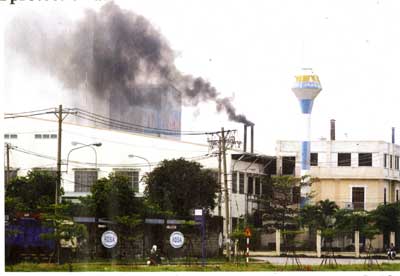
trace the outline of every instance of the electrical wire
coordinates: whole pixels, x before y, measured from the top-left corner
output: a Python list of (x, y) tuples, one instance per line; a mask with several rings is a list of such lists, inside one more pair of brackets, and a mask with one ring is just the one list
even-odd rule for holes
[[(114, 119), (101, 115), (97, 114), (78, 108), (63, 108), (62, 112), (66, 112), (75, 116), (78, 118), (92, 122), (101, 124), (110, 127), (118, 128), (130, 131), (135, 131), (151, 133), (156, 134), (171, 135), (175, 136), (186, 135), (206, 135), (218, 133), (218, 131), (186, 131), (169, 129), (152, 127), (145, 126), (126, 122)], [(43, 115), (46, 114), (53, 114), (57, 115), (58, 111), (58, 108), (49, 108), (47, 109), (37, 110), (24, 112), (14, 113), (5, 113), (5, 119), (23, 118)], [(236, 130), (225, 130), (228, 131), (236, 132)]]

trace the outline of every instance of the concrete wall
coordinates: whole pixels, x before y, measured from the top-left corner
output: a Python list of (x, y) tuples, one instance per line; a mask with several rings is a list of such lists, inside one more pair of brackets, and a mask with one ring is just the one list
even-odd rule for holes
[(345, 208), (347, 203), (352, 203), (352, 187), (365, 187), (365, 210), (371, 210), (376, 208), (379, 203), (383, 202), (384, 188), (386, 182), (383, 180), (359, 179), (320, 179), (320, 180), (312, 184), (312, 190), (315, 191), (315, 196), (312, 200), (312, 202), (318, 202), (319, 200), (323, 200), (328, 199), (337, 203), (340, 208)]

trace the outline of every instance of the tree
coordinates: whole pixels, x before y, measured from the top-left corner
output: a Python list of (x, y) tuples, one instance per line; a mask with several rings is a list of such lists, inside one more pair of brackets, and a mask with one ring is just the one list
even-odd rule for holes
[(317, 205), (321, 215), (320, 226), (321, 229), (332, 228), (334, 227), (335, 221), (335, 214), (339, 208), (337, 204), (333, 201), (328, 200), (330, 199), (326, 199), (318, 202)]
[(292, 237), (290, 230), (298, 230), (299, 226), (299, 222), (298, 218), (299, 212), (298, 204), (300, 195), (299, 193), (302, 183), (301, 179), (290, 176), (274, 176), (271, 178), (267, 178), (266, 181), (269, 181), (270, 192), (262, 197), (260, 201), (261, 205), (261, 211), (263, 214), (263, 226), (267, 233), (271, 233), (277, 230), (281, 230), (283, 235), (284, 249), (288, 249), (288, 239)]
[(55, 189), (56, 177), (51, 173), (44, 171), (34, 171), (36, 170), (28, 172), (27, 176), (23, 177), (19, 177), (12, 179), (9, 185), (7, 185), (5, 193), (6, 201), (6, 214), (12, 215), (18, 212), (40, 212), (44, 208), (54, 203), (55, 199)]
[[(126, 250), (128, 243), (132, 249), (136, 241), (142, 238), (144, 216), (146, 209), (143, 200), (135, 196), (135, 192), (128, 178), (122, 175), (117, 175), (112, 173), (106, 178), (101, 178), (94, 183), (91, 189), (91, 194), (85, 198), (81, 198), (81, 203), (73, 205), (73, 211), (74, 215), (90, 215), (99, 218), (106, 218), (116, 223), (109, 226), (110, 228), (118, 233), (119, 240), (119, 244), (124, 245), (120, 247), (123, 256), (127, 256), (131, 253), (130, 249)], [(99, 241), (98, 233), (96, 228), (91, 236), (91, 242), (88, 244), (96, 249)], [(103, 251), (104, 255), (107, 252)]]
[(194, 208), (204, 208), (208, 210), (213, 209), (216, 205), (215, 200), (218, 189), (218, 185), (213, 172), (208, 169), (202, 169), (202, 165), (197, 162), (181, 159), (163, 160), (160, 165), (147, 175), (146, 180), (146, 187), (145, 194), (150, 202), (157, 205), (162, 210), (167, 210), (182, 218), (192, 218)]
[[(85, 225), (81, 224), (75, 223), (70, 215), (70, 203), (63, 203), (55, 205), (49, 205), (46, 209), (44, 213), (42, 214), (43, 224), (53, 230), (51, 232), (39, 234), (42, 239), (52, 240), (55, 241), (56, 247), (56, 253), (59, 249), (61, 241), (62, 242), (72, 248), (78, 248), (83, 240), (88, 237), (88, 233)], [(69, 262), (72, 258), (68, 258)]]
[(91, 190), (92, 195), (88, 197), (84, 203), (91, 208), (94, 215), (99, 218), (107, 218), (112, 219), (118, 216), (124, 216), (133, 214), (137, 214), (141, 210), (140, 205), (141, 204), (139, 199), (135, 197), (135, 193), (127, 177), (113, 174), (110, 174), (108, 178), (102, 178), (96, 181)]
[(281, 230), (285, 230), (293, 228), (293, 226), (297, 226), (297, 216), (299, 210), (297, 204), (294, 204), (293, 191), (294, 188), (299, 187), (300, 183), (300, 179), (292, 176), (274, 176), (269, 179), (270, 193), (264, 195), (260, 201), (261, 205), (260, 209), (263, 214), (263, 225), (267, 232), (273, 232), (278, 229)]
[(315, 248), (315, 240), (313, 237), (316, 233), (319, 228), (320, 230), (320, 223), (322, 220), (322, 215), (319, 206), (315, 205), (305, 205), (304, 207), (300, 209), (299, 218), (301, 227), (308, 227), (308, 242), (309, 248)]
[(400, 202), (395, 202), (397, 203), (392, 203), (384, 205), (380, 205), (374, 210), (370, 212), (371, 219), (376, 227), (383, 233), (386, 238), (386, 244), (388, 244), (387, 238), (390, 232), (396, 232), (396, 235), (400, 235)]

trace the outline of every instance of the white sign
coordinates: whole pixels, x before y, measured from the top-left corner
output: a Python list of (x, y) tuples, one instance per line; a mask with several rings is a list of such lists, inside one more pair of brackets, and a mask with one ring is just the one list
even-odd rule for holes
[(202, 209), (195, 209), (195, 216), (202, 216)]
[(103, 233), (101, 239), (102, 245), (107, 248), (114, 248), (118, 241), (118, 238), (115, 232), (111, 231), (107, 231)]
[(184, 242), (184, 236), (181, 232), (177, 231), (174, 231), (170, 236), (170, 243), (173, 248), (181, 248), (183, 246)]

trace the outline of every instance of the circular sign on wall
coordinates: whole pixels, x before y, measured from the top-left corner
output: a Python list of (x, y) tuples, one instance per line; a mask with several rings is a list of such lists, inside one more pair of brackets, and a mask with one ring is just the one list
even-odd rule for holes
[(103, 246), (107, 248), (114, 248), (118, 241), (118, 237), (117, 237), (116, 233), (110, 230), (105, 232), (104, 232), (101, 237), (101, 241)]
[(184, 242), (184, 236), (181, 232), (177, 231), (174, 231), (170, 236), (170, 243), (173, 248), (181, 248), (183, 246)]

